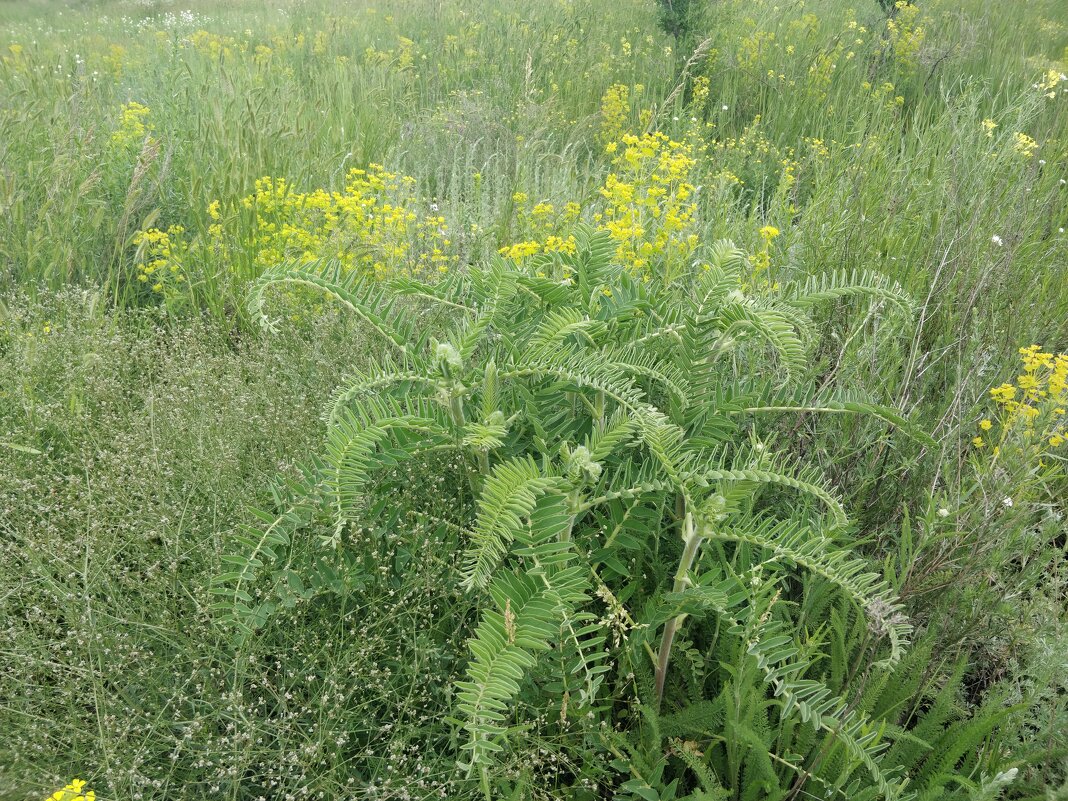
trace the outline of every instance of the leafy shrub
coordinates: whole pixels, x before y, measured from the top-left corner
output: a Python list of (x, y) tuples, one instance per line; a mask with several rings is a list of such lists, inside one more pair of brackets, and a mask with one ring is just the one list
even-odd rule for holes
[[(522, 748), (531, 726), (583, 761), (589, 749), (607, 751), (620, 778), (583, 771), (551, 779), (571, 797), (586, 798), (588, 781), (615, 785), (624, 797), (669, 798), (684, 785), (711, 794), (708, 766), (728, 787), (786, 792), (792, 779), (865, 790), (863, 797), (899, 798), (905, 782), (887, 761), (888, 728), (847, 696), (849, 664), (885, 678), (903, 656), (911, 628), (887, 583), (842, 541), (849, 517), (817, 472), (781, 455), (747, 420), (758, 414), (823, 412), (870, 415), (924, 438), (894, 411), (842, 394), (805, 398), (798, 378), (805, 369), (809, 309), (822, 301), (851, 296), (874, 297), (906, 310), (910, 303), (894, 285), (874, 274), (830, 276), (753, 295), (744, 290), (748, 261), (728, 242), (718, 242), (684, 293), (664, 278), (641, 280), (614, 259), (616, 247), (609, 233), (578, 226), (575, 253), (548, 253), (516, 263), (500, 259), (432, 286), (400, 277), (384, 286), (323, 265), (282, 265), (264, 273), (251, 295), (251, 312), (267, 321), (266, 290), (283, 284), (316, 287), (358, 316), (384, 342), (385, 354), (338, 390), (329, 406), (327, 449), (259, 529), (241, 538), (246, 552), (226, 558), (232, 569), (217, 578), (218, 611), (244, 639), (285, 606), (328, 592), (335, 578), (319, 572), (300, 531), (318, 530), (321, 553), (359, 553), (363, 532), (403, 521), (415, 531), (455, 531), (467, 544), (456, 575), (479, 622), (469, 640), (470, 658), (450, 713), (462, 729), (461, 764), (487, 795), (550, 778), (509, 772), (510, 752)], [(719, 758), (682, 756), (646, 769), (641, 746), (631, 741), (663, 704), (690, 711), (744, 697), (724, 714), (744, 714), (749, 733)], [(398, 466), (431, 461), (447, 470), (430, 492), (405, 486)], [(820, 650), (837, 642), (829, 667)], [(829, 614), (836, 624), (826, 633), (819, 621)], [(774, 743), (797, 735), (788, 748)]]

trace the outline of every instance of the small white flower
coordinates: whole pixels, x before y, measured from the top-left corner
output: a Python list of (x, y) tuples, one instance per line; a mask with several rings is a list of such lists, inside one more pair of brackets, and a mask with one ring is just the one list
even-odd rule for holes
[(1068, 184), (1068, 180), (1062, 178), (1061, 180), (1060, 178), (1060, 185), (1064, 186), (1062, 185)]
[(949, 510), (943, 507), (944, 508), (939, 508), (937, 512), (938, 516), (944, 518), (949, 516)]
[(1001, 501), (1005, 507), (1010, 508), (1013, 506), (1013, 501), (1011, 497), (1006, 497)]
[(1040, 159), (1038, 163), (1040, 164), (1038, 165), (1044, 165), (1046, 164), (1046, 160), (1042, 159)]
[(728, 109), (728, 105), (724, 104), (721, 108), (723, 111), (727, 111)]
[(1003, 246), (1003, 241), (1001, 237), (997, 235), (993, 235), (991, 239), (992, 243), (998, 246)]
[(439, 206), (436, 202), (432, 202), (430, 205), (430, 209), (432, 212), (436, 212), (439, 210)]

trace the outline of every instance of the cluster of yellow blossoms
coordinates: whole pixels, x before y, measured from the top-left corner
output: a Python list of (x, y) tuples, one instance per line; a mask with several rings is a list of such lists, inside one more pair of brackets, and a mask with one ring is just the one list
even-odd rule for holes
[(138, 249), (138, 257), (135, 262), (138, 281), (151, 287), (154, 292), (167, 295), (174, 293), (185, 280), (186, 258), (190, 247), (184, 237), (185, 228), (175, 225), (164, 230), (153, 228), (140, 231), (134, 236), (133, 243)]
[(770, 225), (766, 225), (759, 230), (762, 245), (760, 249), (750, 255), (749, 259), (752, 266), (752, 281), (757, 288), (764, 289), (778, 289), (778, 284), (772, 284), (766, 277), (762, 277), (762, 273), (770, 268), (771, 263), (770, 246), (772, 241), (780, 235), (779, 229)]
[(232, 56), (236, 52), (248, 52), (248, 42), (239, 42), (235, 37), (213, 33), (205, 30), (198, 30), (190, 35), (187, 40), (188, 45), (197, 52), (216, 60)]
[[(1048, 69), (1043, 76), (1035, 86), (1043, 95), (1046, 99), (1055, 99), (1057, 96), (1057, 89), (1062, 82), (1068, 80), (1064, 73), (1054, 69)], [(1068, 63), (1068, 48), (1066, 48), (1066, 55), (1065, 62)]]
[(133, 145), (140, 146), (152, 131), (153, 127), (149, 119), (151, 112), (149, 108), (135, 101), (132, 101), (122, 106), (120, 114), (119, 127), (112, 133), (111, 141), (116, 147), (123, 148)]
[(45, 801), (95, 801), (96, 796), (93, 790), (84, 790), (86, 782), (84, 780), (74, 779), (68, 785), (49, 796)]
[(523, 240), (499, 249), (499, 253), (514, 260), (521, 260), (537, 254), (558, 252), (573, 253), (576, 248), (576, 239), (566, 232), (580, 218), (581, 208), (576, 202), (569, 202), (558, 210), (552, 203), (542, 201), (531, 205), (528, 193), (518, 191), (511, 196), (518, 221), (518, 228), (515, 232)]
[(926, 36), (926, 32), (919, 19), (920, 10), (918, 6), (905, 0), (896, 1), (897, 15), (887, 20), (887, 30), (889, 41), (898, 65), (907, 70), (916, 69), (919, 65), (919, 55)]
[(372, 164), (366, 169), (350, 169), (343, 192), (330, 192), (320, 189), (310, 192), (297, 192), (282, 178), (265, 177), (257, 180), (254, 193), (242, 199), (241, 203), (255, 214), (253, 230), (244, 244), (252, 254), (256, 267), (263, 269), (288, 259), (307, 262), (323, 259), (337, 260), (344, 268), (382, 277), (398, 274), (413, 275), (447, 271), (454, 257), (449, 255), (451, 240), (445, 220), (431, 205), (428, 211), (415, 211), (418, 201), (413, 192), (415, 179), (386, 171), (381, 165)]
[[(1041, 455), (1046, 449), (1060, 447), (1068, 438), (1068, 412), (1068, 353), (1055, 354), (1043, 351), (1038, 344), (1019, 349), (1024, 372), (1017, 376), (1016, 383), (1005, 383), (991, 390), (991, 396), (999, 408), (999, 438), (994, 450), (996, 455), (1010, 433), (1016, 432)], [(983, 435), (992, 430), (995, 424), (991, 419), (984, 419), (979, 424), (982, 433), (973, 438), (973, 446), (983, 448), (987, 445)]]
[(404, 36), (397, 36), (398, 45), (396, 49), (378, 50), (373, 45), (366, 48), (364, 55), (365, 63), (391, 67), (400, 73), (412, 70), (415, 64), (416, 46), (414, 41)]
[[(309, 38), (304, 32), (277, 34), (257, 41), (247, 38), (252, 32), (246, 31), (246, 38), (241, 39), (228, 35), (215, 33), (204, 30), (197, 30), (179, 42), (179, 46), (190, 50), (213, 61), (221, 61), (251, 56), (252, 63), (261, 66), (270, 64), (272, 60), (285, 53), (310, 51), (318, 56), (326, 52), (329, 34), (324, 31), (317, 31)], [(286, 71), (291, 71), (287, 64)]]
[(254, 192), (239, 201), (249, 215), (234, 212), (226, 215), (219, 201), (212, 201), (207, 210), (212, 222), (208, 230), (208, 241), (187, 239), (183, 226), (146, 229), (135, 234), (137, 280), (165, 297), (172, 297), (186, 277), (190, 263), (199, 255), (231, 254), (236, 261), (250, 259), (253, 275), (285, 261), (306, 263), (327, 260), (341, 265), (345, 269), (380, 278), (398, 275), (424, 275), (446, 272), (457, 259), (445, 220), (431, 203), (425, 210), (415, 211), (421, 201), (413, 194), (415, 179), (386, 171), (381, 165), (372, 164), (366, 169), (350, 169), (343, 192), (328, 192), (320, 188), (307, 193), (294, 190), (284, 178), (258, 178)]
[(1013, 142), (1014, 150), (1025, 158), (1031, 158), (1039, 146), (1036, 140), (1026, 134), (1021, 132), (1014, 133)]
[[(648, 277), (654, 272), (670, 281), (688, 267), (690, 257), (699, 243), (694, 227), (695, 204), (692, 199), (697, 190), (690, 178), (696, 164), (691, 145), (675, 141), (660, 132), (640, 135), (627, 134), (607, 145), (606, 151), (614, 155), (611, 171), (598, 191), (604, 202), (592, 211), (592, 220), (600, 229), (608, 231), (616, 243), (616, 258), (636, 274)], [(578, 204), (569, 201), (559, 212), (551, 203), (540, 202), (531, 207), (526, 192), (517, 192), (512, 198), (526, 239), (501, 248), (498, 252), (510, 258), (521, 259), (541, 253), (574, 252), (575, 240), (566, 234), (567, 228), (579, 218), (582, 210)]]
[[(606, 203), (603, 213), (594, 214), (594, 220), (610, 233), (617, 244), (617, 258), (638, 274), (647, 274), (654, 268), (670, 282), (678, 269), (684, 269), (699, 240), (694, 227), (695, 204), (693, 200), (696, 189), (690, 178), (696, 164), (691, 145), (669, 139), (665, 134), (657, 132), (638, 135), (628, 134), (622, 138), (623, 149), (612, 161), (613, 168), (599, 191)], [(608, 152), (617, 152), (618, 146), (611, 142)]]
[(631, 114), (630, 89), (626, 84), (613, 84), (606, 90), (601, 99), (600, 109), (601, 115), (601, 128), (598, 138), (602, 144), (607, 145), (618, 140), (626, 133)]

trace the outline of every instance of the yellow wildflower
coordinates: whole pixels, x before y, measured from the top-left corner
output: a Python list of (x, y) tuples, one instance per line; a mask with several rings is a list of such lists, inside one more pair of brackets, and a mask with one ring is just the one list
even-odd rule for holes
[(95, 792), (91, 790), (83, 792), (86, 782), (79, 779), (74, 779), (67, 785), (50, 796), (44, 801), (95, 801)]
[(1036, 140), (1024, 133), (1020, 132), (1016, 132), (1013, 137), (1014, 143), (1014, 150), (1025, 158), (1031, 158), (1038, 148), (1038, 144)]

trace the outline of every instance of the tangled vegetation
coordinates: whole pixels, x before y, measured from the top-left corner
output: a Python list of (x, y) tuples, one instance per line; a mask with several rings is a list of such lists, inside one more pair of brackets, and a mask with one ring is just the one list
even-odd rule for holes
[(1068, 412), (1068, 32), (1058, 0), (994, 6), (980, 0), (670, 0), (395, 3), (102, 1), (91, 8), (35, 1), (0, 6), (0, 625), (0, 798), (66, 801), (137, 799), (499, 799), (795, 801), (810, 797), (899, 801), (1068, 798)]

